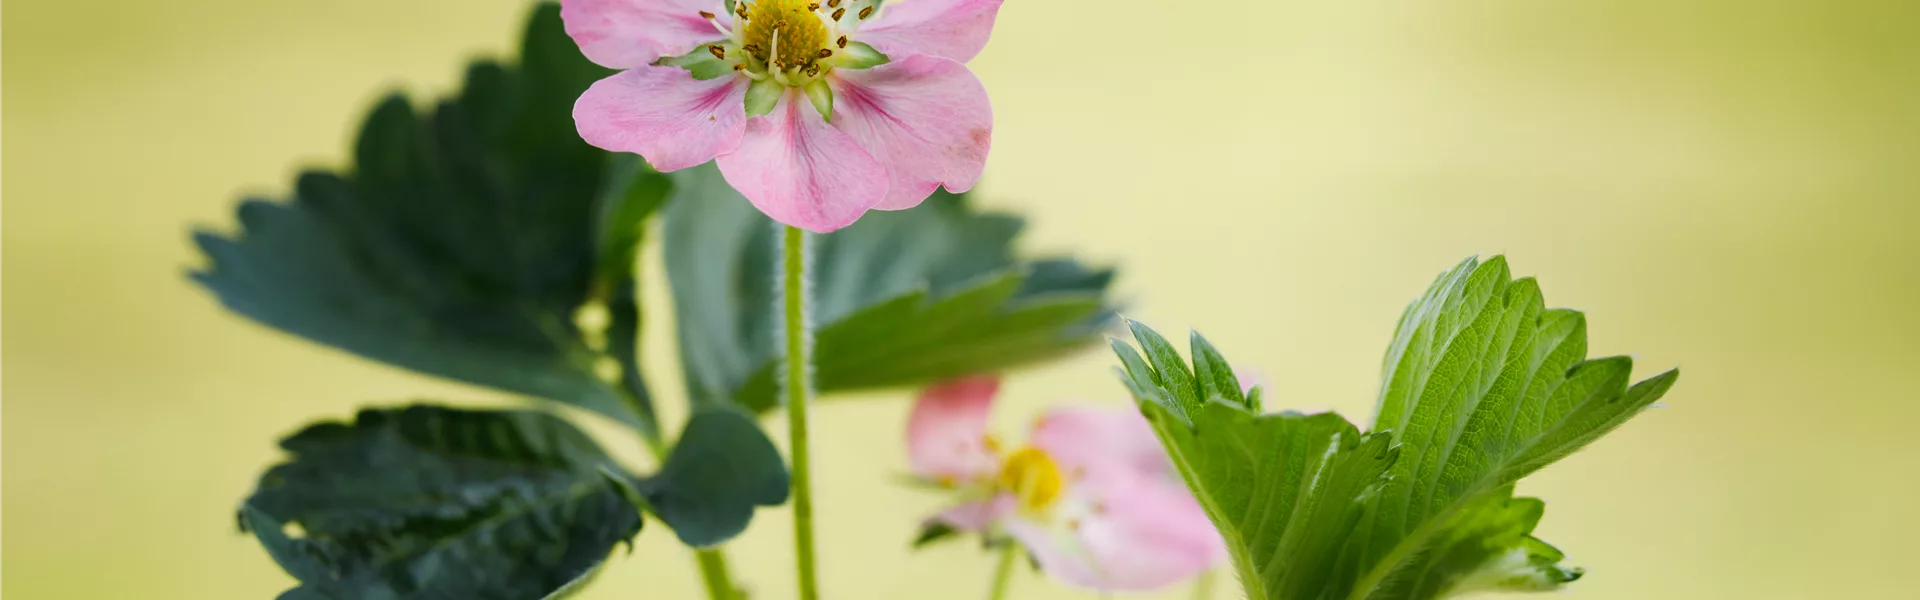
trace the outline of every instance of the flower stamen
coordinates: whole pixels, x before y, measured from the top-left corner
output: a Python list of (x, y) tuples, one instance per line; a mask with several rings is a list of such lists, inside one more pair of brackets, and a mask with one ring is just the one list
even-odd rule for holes
[[(731, 30), (719, 23), (715, 14), (707, 11), (700, 11), (699, 15), (705, 20), (721, 34), (731, 39), (734, 34)], [(744, 11), (744, 7), (740, 10)], [(741, 16), (744, 20), (744, 15)]]
[[(816, 11), (820, 8), (820, 0), (760, 0), (753, 4), (753, 18), (742, 23), (738, 40), (751, 56), (747, 61), (751, 70), (765, 66), (777, 80), (793, 85), (802, 85), (832, 67), (833, 63), (815, 65), (821, 49), (830, 48), (838, 32)], [(763, 47), (768, 48), (765, 53), (758, 51)]]
[(998, 487), (1012, 492), (1021, 511), (1033, 517), (1043, 517), (1063, 494), (1066, 482), (1057, 465), (1045, 451), (1034, 447), (1025, 447), (1010, 456), (1004, 461), (998, 477)]

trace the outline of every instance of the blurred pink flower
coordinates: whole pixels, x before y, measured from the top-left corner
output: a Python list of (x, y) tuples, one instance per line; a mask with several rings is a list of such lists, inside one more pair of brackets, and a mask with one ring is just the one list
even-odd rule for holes
[(925, 392), (914, 407), (907, 431), (908, 460), (915, 476), (957, 493), (962, 500), (931, 519), (961, 531), (1010, 536), (1034, 558), (1044, 571), (1070, 584), (1100, 590), (1147, 590), (1163, 587), (1208, 570), (1226, 557), (1226, 550), (1216, 530), (1172, 466), (1149, 425), (1137, 411), (1066, 408), (1050, 410), (1035, 422), (1027, 446), (1009, 452), (985, 429), (998, 384), (995, 378), (980, 376), (948, 382)]
[(562, 13), (568, 33), (591, 61), (623, 71), (594, 84), (575, 104), (574, 117), (582, 139), (605, 150), (640, 153), (659, 171), (675, 171), (717, 158), (723, 177), (761, 211), (781, 223), (825, 233), (853, 223), (868, 209), (896, 210), (915, 207), (940, 185), (958, 193), (971, 188), (980, 176), (991, 142), (992, 118), (988, 96), (978, 79), (964, 66), (986, 44), (1001, 0), (916, 0), (880, 9), (881, 0), (740, 0), (729, 14), (724, 0), (562, 0)]

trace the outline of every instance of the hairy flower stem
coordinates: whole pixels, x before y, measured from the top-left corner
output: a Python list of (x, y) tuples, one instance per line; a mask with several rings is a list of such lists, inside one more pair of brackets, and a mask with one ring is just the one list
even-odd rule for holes
[(796, 564), (800, 600), (818, 600), (815, 561), (807, 416), (811, 393), (811, 340), (808, 294), (806, 232), (796, 227), (784, 226), (783, 267), (783, 306), (785, 351), (784, 374), (785, 398), (789, 421)]
[(992, 600), (1004, 600), (1010, 587), (1011, 576), (1016, 556), (1019, 552), (1020, 546), (1011, 540), (1004, 540), (998, 558), (988, 598)]
[(738, 590), (732, 581), (726, 557), (719, 548), (708, 548), (695, 551), (696, 557), (709, 600), (739, 600)]

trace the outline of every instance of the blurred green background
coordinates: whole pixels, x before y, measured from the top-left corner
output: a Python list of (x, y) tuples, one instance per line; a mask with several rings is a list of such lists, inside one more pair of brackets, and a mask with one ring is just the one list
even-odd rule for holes
[[(1588, 310), (1596, 355), (1633, 352), (1647, 374), (1678, 364), (1686, 373), (1663, 407), (1520, 486), (1551, 504), (1540, 533), (1592, 572), (1567, 593), (1570, 598), (1907, 598), (1920, 530), (1916, 376), (1920, 345), (1920, 4), (1910, 0), (1750, 1), (1051, 2), (1012, 0), (974, 69), (990, 90), (999, 119), (982, 202), (1030, 215), (1029, 249), (1071, 251), (1121, 265), (1131, 315), (1167, 330), (1192, 325), (1268, 378), (1270, 406), (1335, 408), (1360, 421), (1371, 411), (1380, 356), (1400, 309), (1440, 271), (1470, 253), (1508, 253), (1518, 273), (1540, 276), (1550, 304)], [(350, 129), (381, 91), (446, 92), (470, 57), (511, 49), (526, 9), (524, 0), (152, 1), (10, 0), (4, 10), (4, 451), (4, 595), (16, 598), (268, 599), (291, 582), (234, 523), (232, 509), (277, 454), (272, 440), (311, 419), (347, 417), (357, 405), (420, 398), (501, 403), (499, 394), (411, 375), (279, 334), (226, 313), (182, 275), (198, 259), (186, 236), (190, 224), (230, 227), (230, 208), (242, 191), (281, 195), (297, 167), (340, 164)], [(904, 551), (915, 522), (940, 500), (894, 484), (906, 405), (903, 392), (827, 403), (815, 417), (824, 587), (830, 598), (981, 598), (991, 559), (964, 543), (912, 555)], [(1009, 379), (997, 425), (1016, 438), (1035, 409), (1056, 401), (1123, 403), (1106, 354), (1096, 353)], [(691, 557), (653, 525), (631, 554), (619, 554), (587, 599), (696, 597)], [(731, 552), (759, 599), (791, 598), (788, 511), (767, 511)], [(1022, 574), (1015, 598), (1092, 598)], [(649, 319), (649, 357), (671, 357), (670, 321)], [(678, 389), (678, 366), (659, 360), (646, 367), (662, 394)], [(666, 306), (656, 248), (648, 250), (648, 303)]]

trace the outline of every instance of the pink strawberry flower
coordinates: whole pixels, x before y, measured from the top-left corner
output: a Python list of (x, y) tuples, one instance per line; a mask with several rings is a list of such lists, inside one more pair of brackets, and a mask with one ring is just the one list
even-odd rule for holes
[(740, 0), (729, 5), (725, 0), (562, 0), (562, 15), (568, 32), (591, 61), (623, 71), (594, 84), (575, 104), (574, 117), (582, 139), (605, 150), (639, 153), (658, 171), (675, 171), (716, 159), (725, 179), (766, 215), (785, 224), (824, 233), (851, 224), (869, 209), (894, 210), (915, 207), (940, 185), (955, 193), (972, 188), (982, 173), (992, 134), (991, 105), (982, 84), (964, 65), (986, 45), (1001, 0), (917, 0), (881, 8), (881, 0)]
[(961, 501), (930, 519), (957, 530), (1013, 538), (1049, 574), (1069, 584), (1098, 590), (1129, 591), (1158, 589), (1209, 570), (1227, 555), (1220, 536), (1172, 466), (1149, 424), (1136, 410), (1052, 409), (1035, 422), (1027, 445), (1009, 452), (987, 429), (987, 420), (999, 383), (991, 377), (973, 377), (943, 384), (925, 392), (913, 409), (906, 434), (910, 466), (915, 477), (955, 492)]

